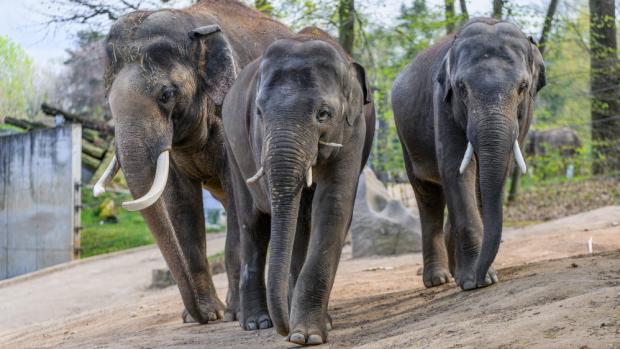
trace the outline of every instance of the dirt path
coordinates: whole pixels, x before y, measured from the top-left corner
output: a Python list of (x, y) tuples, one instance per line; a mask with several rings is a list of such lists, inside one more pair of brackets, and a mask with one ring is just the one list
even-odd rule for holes
[[(348, 249), (344, 253), (332, 295), (330, 310), (335, 323), (327, 347), (400, 348), (414, 347), (443, 348), (520, 348), (524, 347), (559, 348), (586, 346), (590, 348), (620, 348), (620, 228), (608, 211), (601, 220), (598, 212), (572, 217), (568, 225), (557, 221), (555, 227), (549, 223), (524, 229), (507, 231), (495, 265), (499, 268), (499, 285), (472, 292), (460, 292), (453, 283), (430, 290), (424, 289), (417, 271), (421, 266), (421, 256), (417, 254), (385, 258), (351, 259)], [(128, 295), (132, 302), (99, 302), (90, 308), (84, 308), (88, 294), (78, 290), (85, 283), (97, 283), (101, 285), (118, 276), (119, 269), (113, 273), (91, 274), (88, 279), (65, 279), (64, 285), (51, 283), (55, 276), (46, 284), (38, 284), (42, 295), (53, 293), (56, 288), (77, 285), (73, 301), (83, 305), (74, 314), (61, 316), (42, 322), (35, 319), (29, 324), (0, 329), (0, 348), (155, 348), (180, 346), (191, 348), (268, 348), (291, 347), (272, 330), (257, 332), (244, 332), (234, 323), (213, 323), (205, 326), (185, 325), (180, 322), (181, 301), (175, 286), (157, 291), (143, 290), (137, 297)], [(3, 310), (18, 312), (27, 300), (39, 302), (38, 312), (53, 303), (54, 299), (35, 300), (32, 295), (19, 298), (5, 298), (9, 289), (26, 287), (20, 284), (41, 282), (38, 278), (0, 288), (0, 300), (11, 299), (0, 303), (0, 323), (12, 323)], [(226, 279), (223, 273), (214, 277), (219, 294), (225, 296)], [(593, 255), (564, 258), (588, 252), (586, 242), (592, 236), (594, 252), (617, 250)], [(33, 313), (23, 312), (21, 317), (31, 317)], [(69, 269), (54, 274), (68, 274)]]
[[(169, 290), (152, 290), (148, 288), (151, 282), (151, 270), (167, 267), (157, 246), (148, 246), (118, 253), (71, 262), (17, 278), (0, 281), (0, 300), (12, 300), (8, 302), (0, 301), (0, 333), (26, 325), (57, 319), (62, 319), (68, 316), (85, 312), (97, 306), (102, 307), (135, 304), (144, 297), (164, 292)], [(225, 234), (208, 234), (208, 254), (212, 255), (224, 250)]]

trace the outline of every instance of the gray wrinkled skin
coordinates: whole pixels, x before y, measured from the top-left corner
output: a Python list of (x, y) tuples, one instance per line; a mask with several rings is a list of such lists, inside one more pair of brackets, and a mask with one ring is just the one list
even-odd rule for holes
[[(402, 145), (407, 173), (414, 190), (420, 211), (422, 227), (424, 267), (423, 279), (427, 288), (448, 282), (451, 274), (462, 289), (467, 290), (487, 286), (498, 280), (491, 265), (498, 251), (502, 229), (502, 200), (504, 183), (513, 159), (513, 145), (517, 138), (522, 145), (529, 128), (536, 94), (545, 85), (544, 64), (540, 53), (534, 43), (513, 24), (488, 18), (477, 18), (469, 21), (458, 33), (448, 36), (416, 57), (397, 78), (392, 89), (392, 101), (397, 129)], [(458, 171), (469, 141), (473, 146), (475, 156), (462, 175)], [(444, 210), (447, 203), (449, 218), (444, 228)]]
[[(292, 35), (286, 27), (236, 1), (205, 0), (189, 8), (180, 10), (138, 11), (124, 16), (113, 25), (106, 40), (107, 63), (106, 68), (106, 86), (115, 123), (116, 153), (132, 195), (137, 198), (145, 194), (153, 182), (156, 159), (162, 151), (170, 150), (170, 172), (164, 193), (153, 205), (141, 211), (177, 283), (186, 309), (183, 314), (184, 321), (206, 322), (222, 318), (234, 321), (239, 311), (239, 233), (229, 181), (230, 177), (225, 154), (221, 113), (221, 105), (236, 76), (236, 71), (260, 55), (269, 44), (277, 39)], [(226, 306), (219, 300), (213, 284), (206, 254), (205, 226), (202, 203), (202, 188), (208, 189), (226, 208), (228, 215), (228, 230), (225, 255), (230, 287)]]
[[(343, 243), (350, 224), (358, 177), (368, 157), (374, 132), (374, 115), (363, 68), (352, 61), (329, 36), (316, 28), (308, 28), (295, 38), (280, 40), (271, 45), (261, 58), (250, 64), (242, 71), (225, 100), (223, 111), (224, 127), (234, 181), (235, 196), (241, 230), (241, 326), (248, 331), (275, 326), (278, 333), (298, 344), (320, 344), (326, 341), (331, 322), (327, 312), (328, 302)], [(269, 280), (265, 286), (265, 266), (269, 244)], [(262, 167), (265, 171), (256, 181), (247, 183)], [(308, 187), (308, 168), (312, 168), (312, 184)], [(343, 146), (326, 145), (319, 142), (338, 144)]]

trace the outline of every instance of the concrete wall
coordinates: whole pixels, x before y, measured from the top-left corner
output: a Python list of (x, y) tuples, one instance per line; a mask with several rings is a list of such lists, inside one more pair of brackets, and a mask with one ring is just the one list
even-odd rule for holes
[(79, 222), (81, 151), (81, 125), (68, 125), (63, 127), (41, 130), (20, 134), (0, 137), (0, 279), (9, 278), (73, 259), (79, 246)]

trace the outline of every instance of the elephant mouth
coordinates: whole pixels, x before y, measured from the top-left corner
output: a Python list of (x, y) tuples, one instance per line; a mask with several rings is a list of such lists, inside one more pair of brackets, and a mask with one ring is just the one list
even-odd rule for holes
[[(518, 140), (515, 140), (513, 147), (513, 151), (515, 159), (515, 161), (519, 167), (523, 175), (527, 172), (527, 167), (519, 145)], [(463, 159), (459, 168), (459, 173), (462, 174), (464, 173), (471, 161), (473, 157), (474, 151), (473, 145), (469, 141)]]

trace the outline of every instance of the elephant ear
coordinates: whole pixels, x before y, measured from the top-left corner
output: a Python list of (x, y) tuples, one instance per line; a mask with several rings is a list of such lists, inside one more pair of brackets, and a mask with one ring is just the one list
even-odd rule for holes
[(189, 32), (189, 37), (194, 43), (199, 51), (197, 66), (201, 77), (205, 81), (207, 95), (218, 105), (222, 105), (224, 98), (236, 79), (236, 66), (232, 49), (218, 24), (214, 24), (196, 28)]
[(527, 36), (530, 42), (532, 54), (532, 62), (533, 68), (532, 70), (534, 75), (533, 78), (536, 84), (536, 92), (539, 92), (546, 84), (546, 74), (544, 60), (542, 55), (539, 49), (536, 40), (531, 36)]
[(366, 105), (372, 102), (369, 84), (367, 79), (365, 70), (363, 66), (356, 62), (351, 63), (356, 71), (357, 78), (359, 82), (363, 92), (363, 104)]
[[(363, 97), (363, 105), (366, 105), (372, 102), (372, 98), (370, 89), (365, 70), (363, 66), (356, 62), (352, 62), (351, 64), (355, 71), (356, 78), (360, 85), (362, 91)], [(347, 113), (347, 123), (352, 126), (355, 118), (360, 112)]]
[(452, 87), (450, 81), (450, 60), (451, 50), (448, 50), (442, 62), (441, 67), (437, 73), (436, 78), (437, 82), (441, 88), (442, 93), (444, 102), (449, 102), (452, 95)]

